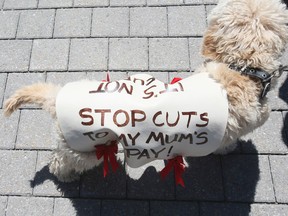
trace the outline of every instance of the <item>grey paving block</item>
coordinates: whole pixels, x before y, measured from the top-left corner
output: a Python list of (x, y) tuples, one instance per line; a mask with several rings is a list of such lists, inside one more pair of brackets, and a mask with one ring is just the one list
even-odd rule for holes
[(54, 0), (39, 0), (38, 8), (49, 8), (56, 7), (54, 8), (68, 7), (72, 7), (73, 3), (73, 0), (60, 0), (62, 1)]
[(0, 199), (0, 213), (1, 215), (5, 215), (7, 208), (6, 209), (7, 205), (8, 197), (4, 196), (1, 196)]
[(136, 7), (130, 9), (130, 35), (133, 36), (167, 36), (167, 19), (166, 8), (164, 7)]
[(111, 70), (147, 70), (148, 68), (148, 40), (145, 38), (125, 38), (121, 39), (117, 38), (112, 38), (111, 40), (110, 38), (109, 49), (109, 64), (108, 68)]
[(0, 0), (0, 6), (1, 10), (3, 5), (4, 1), (5, 0)]
[(219, 0), (204, 0), (204, 3), (207, 4), (217, 4)]
[(78, 215), (93, 216), (103, 215), (105, 214), (101, 214), (101, 202), (100, 200), (78, 199), (71, 199), (57, 198), (55, 199), (54, 212), (53, 216), (65, 216), (69, 215), (70, 216), (80, 216)]
[(190, 38), (189, 41), (189, 48), (190, 60), (190, 64), (191, 70), (195, 71), (195, 69), (199, 67), (204, 61), (204, 59), (201, 54), (201, 48), (203, 40), (202, 38)]
[(54, 37), (85, 37), (90, 36), (90, 32), (91, 18), (92, 9), (88, 8), (79, 8), (75, 9), (61, 9), (57, 10), (56, 14), (54, 32)]
[(137, 214), (139, 216), (148, 216), (149, 214), (149, 203), (146, 201), (139, 201), (129, 200), (131, 201), (125, 200), (103, 200), (102, 203), (102, 208), (101, 215), (133, 215)]
[[(127, 197), (131, 199), (146, 199), (169, 200), (175, 200), (175, 187), (174, 176), (175, 175), (171, 174), (166, 178), (162, 180), (160, 174), (155, 170), (161, 171), (164, 167), (164, 161), (157, 161), (154, 165), (155, 167), (150, 166), (145, 169), (147, 170), (141, 170), (143, 167), (137, 169), (129, 170), (130, 176), (136, 176), (140, 179), (135, 180), (131, 178), (127, 177)], [(160, 162), (160, 164), (156, 163)]]
[(203, 216), (212, 216), (210, 215), (217, 216), (232, 216), (230, 215), (236, 216), (240, 216), (249, 215), (250, 209), (249, 204), (233, 203), (200, 203), (200, 215)]
[(35, 173), (35, 168), (36, 162), (37, 152), (33, 151), (20, 151), (4, 150), (0, 150), (0, 165), (1, 169), (0, 180), (0, 195), (19, 195), (32, 194), (32, 189), (30, 185), (30, 182), (33, 177)]
[(35, 197), (10, 197), (9, 196), (6, 216), (23, 215), (35, 216), (39, 215), (52, 215), (53, 213), (53, 204), (54, 200), (53, 198)]
[(276, 198), (277, 202), (282, 203), (288, 203), (288, 196), (287, 198), (288, 190), (287, 182), (288, 174), (288, 170), (287, 166), (288, 160), (288, 156), (272, 155), (270, 155), (269, 158), (270, 158), (271, 168), (276, 196)]
[(138, 74), (142, 73), (150, 75), (161, 81), (165, 83), (169, 83), (169, 73), (167, 72), (160, 72), (162, 73), (156, 72), (139, 72), (141, 73), (137, 72), (129, 72), (128, 74), (129, 76)]
[(45, 71), (66, 70), (67, 68), (68, 61), (69, 43), (69, 39), (44, 39), (42, 40), (34, 40), (31, 59), (30, 68), (31, 71)]
[(24, 9), (37, 8), (37, 0), (27, 0), (23, 1), (13, 0), (5, 0), (4, 3), (4, 4), (3, 8), (6, 9)]
[[(82, 178), (80, 190), (80, 196), (82, 197), (105, 198), (122, 198), (122, 199), (126, 197), (126, 175), (125, 170), (121, 165), (116, 172), (113, 172), (109, 167), (109, 171), (106, 177), (103, 176), (103, 167), (101, 164), (100, 166), (90, 171), (89, 171), (82, 176)], [(96, 157), (95, 155), (95, 159), (96, 161)]]
[(129, 9), (125, 7), (126, 8), (97, 8), (93, 9), (93, 13), (92, 30), (91, 35), (94, 36), (99, 36), (101, 37), (106, 36), (111, 37), (116, 36), (120, 37), (121, 36), (128, 36), (129, 34)]
[(147, 0), (147, 5), (180, 5), (184, 3), (184, 0)]
[[(87, 79), (90, 80), (106, 80), (107, 74), (107, 72), (87, 72)], [(126, 72), (109, 72), (110, 77), (111, 81), (117, 81), (115, 80), (125, 79), (129, 76), (128, 75)]]
[(6, 85), (7, 79), (7, 74), (5, 73), (0, 73), (0, 108), (2, 108), (3, 99), (4, 97), (4, 93)]
[(142, 6), (146, 5), (146, 0), (120, 0), (122, 1), (116, 0), (110, 0), (110, 6)]
[(91, 38), (87, 39), (72, 39), (71, 42), (70, 52), (69, 67), (68, 65), (69, 70), (77, 71), (78, 70), (103, 70), (107, 69), (108, 47), (108, 39), (106, 38)]
[[(15, 91), (25, 86), (33, 84), (40, 82), (45, 82), (45, 75), (42, 73), (34, 73), (36, 74), (30, 73), (11, 73), (7, 75), (9, 76), (8, 77), (5, 92), (4, 98), (5, 100), (13, 94), (14, 94)], [(32, 106), (33, 108), (35, 107), (39, 108), (39, 106), (31, 104), (27, 104), (29, 105), (23, 105), (20, 107), (27, 107), (31, 108)]]
[(149, 69), (152, 70), (189, 70), (189, 68), (188, 39), (184, 38), (153, 38), (149, 39)]
[(0, 149), (13, 149), (15, 146), (15, 144), (17, 132), (19, 117), (19, 111), (16, 112), (8, 118), (6, 117), (4, 117), (3, 111), (4, 110), (0, 109), (0, 123), (1, 121), (0, 128), (0, 135), (1, 139), (0, 144)]
[[(280, 109), (288, 109), (288, 94), (287, 96), (288, 88), (288, 72), (284, 72), (282, 76), (277, 80), (277, 83), (274, 89), (273, 89), (267, 94), (268, 98), (269, 106), (270, 104), (271, 109), (279, 110)], [(288, 59), (288, 56), (287, 57)]]
[(77, 81), (81, 81), (82, 80), (87, 79), (87, 77), (86, 72), (50, 72), (51, 73), (47, 73), (47, 77), (46, 81), (47, 83), (51, 83), (63, 86), (69, 82)]
[(183, 79), (188, 77), (194, 74), (193, 72), (170, 72), (169, 75), (169, 81), (170, 83), (173, 79), (174, 78), (176, 77), (181, 78)]
[(272, 178), (271, 177), (268, 156), (260, 155), (230, 155), (223, 157), (223, 168), (224, 184), (226, 199), (229, 201), (252, 202), (275, 202), (275, 198), (273, 188)]
[(2, 40), (0, 43), (1, 50), (0, 57), (0, 70), (1, 72), (22, 71), (27, 71), (28, 69), (29, 62), (32, 43), (32, 41), (28, 40)]
[(20, 18), (19, 25), (17, 33), (17, 38), (47, 38), (52, 37), (54, 21), (54, 18), (55, 10), (28, 10), (22, 12)]
[(282, 114), (281, 112), (271, 112), (270, 116), (266, 123), (261, 127), (257, 129), (251, 133), (242, 138), (246, 141), (248, 142), (243, 142), (242, 147), (243, 152), (246, 153), (270, 153), (279, 154), (288, 153), (287, 140), (287, 139), (285, 135), (283, 135), (283, 129), (284, 125), (283, 121)]
[(251, 206), (250, 215), (255, 216), (282, 216), (287, 215), (288, 209), (288, 205), (274, 204), (252, 204)]
[(208, 17), (211, 12), (213, 8), (214, 9), (216, 6), (217, 5), (205, 5), (206, 10), (206, 14)]
[(151, 201), (150, 204), (150, 216), (160, 216), (158, 215), (172, 216), (179, 215), (184, 216), (189, 216), (193, 215), (194, 216), (198, 216), (199, 214), (198, 203), (188, 202), (163, 201)]
[(56, 177), (52, 174), (49, 171), (48, 164), (49, 164), (52, 153), (53, 152), (47, 151), (39, 151), (38, 153), (35, 178), (33, 180), (33, 195), (36, 196), (53, 196), (78, 197), (79, 195), (79, 183), (78, 181), (69, 183), (64, 183), (57, 181)]
[(205, 30), (206, 26), (206, 19), (205, 8), (202, 4), (201, 6), (172, 7), (168, 7), (168, 27), (169, 31), (168, 32), (169, 36), (198, 36), (202, 35)]
[(109, 1), (107, 0), (74, 0), (74, 6), (79, 7), (86, 6), (84, 7), (88, 6), (86, 7), (93, 6), (107, 6), (109, 5)]
[(56, 139), (57, 135), (55, 124), (50, 115), (46, 111), (42, 110), (22, 110), (21, 113), (19, 124), (18, 134), (16, 144), (16, 148), (21, 149), (53, 149), (57, 147)]
[[(19, 12), (17, 11), (1, 11), (0, 14), (0, 37), (1, 39), (6, 38), (15, 38), (19, 16)], [(0, 3), (0, 9), (1, 7), (1, 1)]]
[(204, 4), (204, 0), (184, 0), (184, 3), (187, 4)]
[[(178, 186), (176, 189), (176, 199), (181, 200), (215, 200), (219, 201), (224, 200), (224, 192), (221, 171), (221, 167), (220, 158), (216, 156), (205, 156), (207, 157), (191, 158), (187, 158), (187, 163), (188, 161), (189, 166), (183, 175), (184, 183), (185, 181), (185, 188)], [(213, 181), (210, 180), (213, 179)]]

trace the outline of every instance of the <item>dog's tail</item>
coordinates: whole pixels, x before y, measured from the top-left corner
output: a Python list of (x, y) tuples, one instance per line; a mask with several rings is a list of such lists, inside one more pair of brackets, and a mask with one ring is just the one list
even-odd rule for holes
[(60, 89), (60, 87), (52, 84), (40, 83), (36, 84), (24, 87), (18, 90), (8, 99), (7, 100), (4, 105), (4, 113), (6, 116), (10, 116), (13, 112), (23, 104), (36, 104), (40, 106), (42, 108), (46, 110), (54, 117), (56, 116), (55, 107), (56, 97)]

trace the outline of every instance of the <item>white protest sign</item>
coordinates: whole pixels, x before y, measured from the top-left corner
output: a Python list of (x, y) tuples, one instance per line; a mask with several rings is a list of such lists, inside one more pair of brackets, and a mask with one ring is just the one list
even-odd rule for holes
[(156, 159), (169, 159), (178, 155), (187, 156), (204, 156), (210, 154), (218, 148), (223, 138), (228, 118), (228, 105), (226, 93), (207, 73), (201, 73), (189, 77), (174, 84), (166, 84), (148, 75), (136, 75), (123, 80), (108, 82), (92, 81), (70, 82), (62, 88), (57, 98), (56, 105), (57, 116), (61, 130), (68, 145), (75, 150), (86, 152), (95, 150), (95, 146), (109, 143), (114, 140), (118, 140), (123, 146), (127, 163), (132, 167), (138, 167)]

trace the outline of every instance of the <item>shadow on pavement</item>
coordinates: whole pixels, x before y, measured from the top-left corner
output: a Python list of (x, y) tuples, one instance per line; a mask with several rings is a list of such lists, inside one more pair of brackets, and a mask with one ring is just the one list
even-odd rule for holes
[[(250, 203), (253, 203), (257, 183), (259, 179), (259, 164), (258, 155), (244, 155), (237, 152), (224, 156), (209, 155), (205, 157), (193, 158), (187, 158), (189, 166), (183, 176), (185, 183), (185, 189), (180, 186), (175, 186), (173, 173), (170, 173), (165, 180), (161, 180), (160, 176), (152, 166), (147, 169), (139, 180), (133, 180), (126, 175), (123, 167), (114, 173), (110, 172), (106, 178), (103, 177), (102, 166), (96, 168), (83, 174), (80, 181), (75, 183), (60, 183), (53, 175), (49, 173), (48, 166), (44, 166), (41, 170), (37, 172), (34, 178), (31, 182), (31, 188), (42, 184), (47, 180), (51, 180), (63, 194), (63, 198), (68, 198), (75, 209), (76, 214), (81, 216), (94, 215), (128, 215), (138, 212), (137, 208), (141, 208), (141, 204), (150, 202), (150, 208), (144, 209), (140, 215), (152, 215), (153, 211), (157, 215), (176, 215), (184, 211), (188, 215), (197, 215), (200, 210), (201, 216), (212, 215), (226, 216), (235, 215), (248, 216), (250, 212)], [(80, 186), (77, 197), (73, 192), (77, 186)], [(252, 145), (251, 141), (241, 141), (241, 144)]]

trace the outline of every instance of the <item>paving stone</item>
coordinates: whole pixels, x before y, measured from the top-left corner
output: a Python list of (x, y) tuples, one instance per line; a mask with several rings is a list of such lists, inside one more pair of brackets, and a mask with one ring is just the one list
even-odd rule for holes
[(286, 136), (283, 134), (283, 130), (282, 130), (284, 126), (282, 113), (280, 112), (271, 112), (270, 116), (266, 123), (261, 127), (249, 134), (242, 138), (247, 142), (243, 142), (242, 147), (243, 152), (246, 153), (270, 153), (279, 154), (288, 153), (287, 140)]
[(184, 3), (184, 0), (147, 0), (147, 5), (180, 5)]
[(149, 40), (149, 66), (150, 70), (189, 70), (189, 63), (188, 44), (188, 40), (185, 38), (164, 38), (160, 39), (152, 38), (150, 39)]
[(178, 215), (185, 216), (189, 216), (193, 215), (194, 216), (198, 216), (199, 214), (198, 204), (193, 202), (178, 202), (172, 201), (174, 202), (168, 201), (151, 201), (150, 204), (150, 216), (160, 216), (158, 215), (173, 216)]
[(170, 72), (169, 75), (169, 81), (170, 83), (173, 79), (174, 78), (176, 77), (181, 78), (183, 79), (188, 77), (194, 74), (193, 72)]
[(282, 203), (288, 203), (288, 196), (287, 198), (288, 190), (287, 182), (288, 174), (288, 170), (287, 165), (288, 161), (288, 157), (287, 155), (283, 156), (277, 155), (270, 155), (271, 171), (272, 173), (277, 202)]
[(201, 203), (200, 206), (200, 215), (203, 216), (212, 216), (210, 215), (217, 216), (232, 216), (230, 215), (236, 216), (240, 216), (249, 215), (250, 209), (249, 204), (233, 203)]
[(39, 3), (38, 8), (50, 8), (54, 7), (56, 8), (67, 7), (71, 7), (73, 4), (73, 0), (60, 0), (62, 1), (56, 0), (39, 0)]
[(219, 0), (204, 0), (204, 3), (207, 4), (217, 4)]
[(35, 168), (36, 162), (37, 152), (31, 151), (20, 151), (4, 150), (0, 150), (0, 165), (1, 169), (0, 178), (0, 194), (3, 195), (7, 194), (8, 195), (19, 195), (32, 194), (32, 189), (30, 185), (30, 181), (35, 173)]
[(37, 8), (37, 0), (27, 0), (23, 1), (13, 0), (5, 0), (4, 3), (4, 4), (3, 8), (6, 9), (24, 9)]
[[(4, 98), (5, 100), (4, 101), (14, 94), (16, 90), (17, 90), (25, 86), (37, 83), (38, 82), (45, 82), (45, 75), (42, 73), (34, 73), (36, 74), (30, 73), (10, 73), (8, 76), (5, 92)], [(39, 106), (33, 104), (29, 104), (27, 105), (22, 105), (21, 108), (25, 107), (34, 108), (36, 107), (39, 108)]]
[(19, 117), (19, 111), (17, 111), (12, 115), (9, 118), (5, 117), (4, 116), (3, 111), (4, 110), (0, 109), (0, 123), (1, 121), (0, 128), (0, 134), (1, 140), (0, 145), (0, 149), (13, 149), (15, 145), (15, 143), (17, 132)]
[(28, 11), (24, 11), (21, 13), (18, 30), (17, 33), (17, 38), (45, 38), (52, 37), (54, 21), (54, 18), (55, 10), (30, 10)]
[(110, 6), (142, 6), (146, 5), (146, 0), (120, 0), (122, 1), (116, 0), (110, 0)]
[(184, 0), (185, 4), (204, 4), (204, 0)]
[(69, 82), (78, 81), (79, 81), (87, 79), (87, 75), (86, 72), (66, 72), (62, 73), (56, 72), (50, 72), (52, 73), (47, 73), (47, 77), (46, 81), (47, 83), (51, 83), (63, 86)]
[(1, 10), (4, 2), (4, 0), (0, 0), (0, 8)]
[(147, 70), (148, 68), (148, 40), (145, 38), (125, 38), (121, 39), (117, 38), (112, 38), (111, 40), (110, 38), (109, 51), (109, 66), (108, 66), (110, 70)]
[[(0, 14), (0, 37), (1, 39), (8, 38), (15, 38), (19, 16), (19, 12), (17, 11), (1, 11)], [(1, 0), (0, 2), (0, 9), (1, 7)]]
[(137, 216), (148, 216), (149, 214), (149, 204), (147, 201), (121, 200), (103, 200), (102, 203), (102, 208), (101, 215), (133, 215), (137, 214)]
[[(284, 72), (282, 76), (278, 79), (278, 83), (276, 85), (274, 89), (267, 93), (269, 105), (271, 109), (279, 110), (286, 109), (287, 111), (288, 107), (288, 93), (287, 95), (288, 89), (288, 72)], [(288, 56), (287, 57), (288, 59)]]
[(164, 7), (138, 7), (140, 8), (135, 7), (130, 9), (130, 35), (133, 36), (167, 36), (167, 19), (166, 8)]
[(27, 71), (29, 63), (31, 47), (32, 45), (32, 41), (28, 40), (2, 40), (0, 43), (1, 50), (0, 55), (0, 71), (4, 72), (19, 71)]
[(31, 59), (30, 68), (31, 71), (39, 71), (66, 70), (67, 68), (68, 60), (69, 44), (69, 40), (67, 39), (45, 39), (41, 40), (34, 40)]
[(9, 196), (6, 216), (23, 215), (35, 216), (46, 215), (52, 215), (53, 213), (53, 204), (54, 200), (53, 198), (33, 197), (10, 197)]
[(80, 7), (83, 6), (107, 6), (109, 5), (109, 1), (107, 0), (74, 0), (74, 6)]
[(78, 8), (76, 9), (58, 9), (56, 13), (54, 32), (54, 37), (85, 37), (90, 36), (90, 31), (91, 17), (92, 9), (86, 8)]
[(224, 157), (223, 158), (223, 168), (224, 184), (226, 199), (229, 201), (254, 202), (275, 202), (273, 187), (270, 171), (269, 165), (268, 156), (260, 155), (229, 155)]
[(53, 152), (47, 151), (39, 151), (38, 154), (36, 168), (36, 172), (35, 177), (33, 181), (33, 195), (36, 196), (56, 196), (75, 197), (79, 196), (79, 183), (80, 182), (76, 181), (69, 183), (64, 183), (57, 181), (57, 179), (54, 175), (49, 172), (48, 164), (49, 164), (52, 153)]
[(190, 38), (189, 41), (189, 46), (190, 60), (190, 64), (191, 70), (195, 71), (204, 61), (204, 59), (201, 54), (201, 48), (203, 39), (201, 38)]
[(115, 173), (111, 170), (109, 170), (108, 176), (104, 177), (103, 174), (103, 167), (101, 164), (100, 166), (90, 171), (89, 171), (82, 176), (82, 178), (80, 190), (80, 196), (83, 197), (106, 198), (125, 198), (126, 196), (126, 175), (125, 171), (123, 167), (118, 168), (118, 169)]
[(19, 125), (18, 134), (16, 142), (16, 148), (21, 149), (53, 149), (57, 147), (57, 141), (56, 143), (57, 135), (56, 128), (54, 122), (51, 117), (46, 111), (42, 110), (22, 110), (21, 113)]
[(224, 200), (224, 195), (222, 179), (221, 172), (221, 167), (220, 158), (215, 156), (205, 156), (207, 157), (191, 158), (186, 158), (189, 165), (184, 174), (183, 173), (183, 177), (185, 184), (185, 188), (181, 187), (182, 186), (177, 186), (176, 191), (176, 199), (181, 200), (217, 200), (219, 201)]
[(101, 37), (106, 36), (110, 37), (117, 36), (128, 36), (129, 34), (129, 9), (127, 8), (94, 8), (93, 11), (92, 31), (91, 34), (93, 36), (99, 36)]
[(202, 35), (205, 30), (206, 26), (205, 7), (201, 5), (202, 6), (197, 6), (175, 7), (168, 7), (168, 27), (169, 31), (168, 32), (169, 36), (198, 36)]
[(288, 205), (274, 204), (252, 204), (251, 206), (250, 215), (255, 216), (282, 216), (287, 215), (288, 209)]
[(175, 176), (171, 175), (163, 180), (162, 180), (159, 172), (165, 167), (164, 161), (160, 160), (156, 160), (158, 161), (153, 161), (153, 163), (143, 167), (135, 169), (130, 168), (126, 168), (127, 172), (131, 178), (128, 177), (127, 182), (127, 197), (133, 199), (152, 199), (167, 200), (171, 200), (175, 199), (175, 186), (174, 177)]
[(96, 216), (101, 215), (101, 202), (100, 200), (78, 199), (72, 199), (56, 198), (55, 201), (54, 212), (53, 216), (68, 216), (66, 215), (73, 216), (77, 216), (81, 215), (90, 216)]
[(1, 196), (0, 199), (0, 215), (5, 215), (6, 214), (6, 210), (8, 197), (4, 196)]
[(5, 88), (7, 80), (7, 74), (5, 73), (0, 73), (0, 108), (2, 108), (2, 106), (4, 95)]
[[(107, 74), (107, 72), (87, 72), (87, 79), (90, 80), (106, 80)], [(109, 74), (111, 81), (114, 81), (122, 79), (126, 79), (128, 76), (129, 75), (125, 72), (109, 72)]]
[[(165, 83), (169, 83), (169, 73), (165, 72), (160, 72), (162, 73), (156, 72), (148, 72), (144, 71), (146, 72), (140, 72), (142, 73), (150, 75), (161, 81)], [(129, 72), (128, 75), (130, 76), (138, 74), (141, 74), (138, 72)]]
[(104, 38), (90, 38), (88, 39), (72, 39), (71, 42), (70, 54), (69, 65), (69, 70), (103, 70), (107, 69), (108, 47), (108, 39)]

